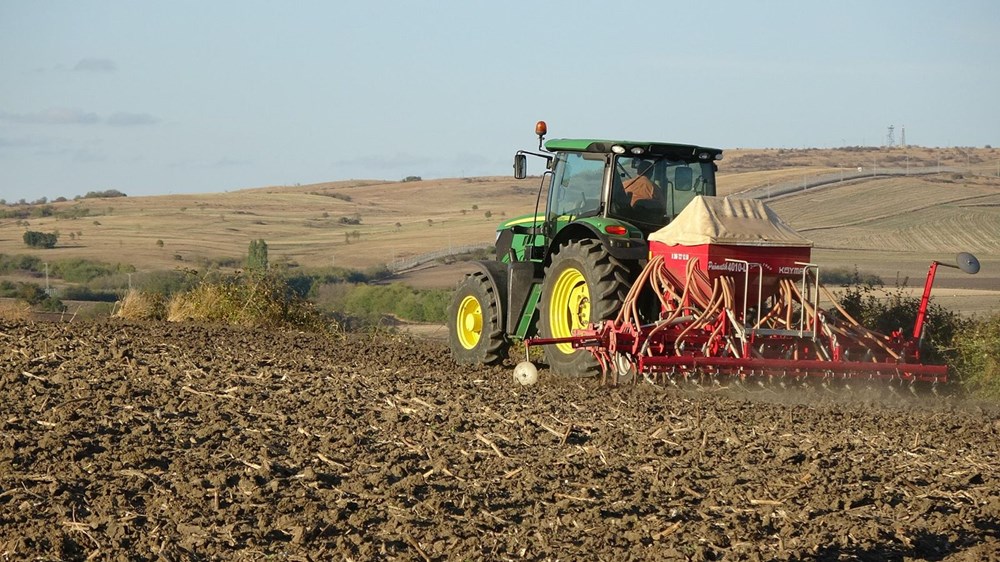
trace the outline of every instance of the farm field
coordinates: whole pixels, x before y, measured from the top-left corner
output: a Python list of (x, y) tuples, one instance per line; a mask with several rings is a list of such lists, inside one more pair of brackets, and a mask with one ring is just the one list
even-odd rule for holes
[[(1000, 410), (994, 405), (900, 387), (744, 386), (728, 383), (602, 387), (597, 380), (557, 378), (544, 371), (537, 386), (521, 387), (511, 377), (512, 362), (489, 368), (455, 366), (437, 325), (421, 325), (420, 337), (390, 331), (340, 334), (331, 338), (292, 331), (118, 320), (33, 323), (0, 319), (0, 519), (0, 557), (6, 560), (636, 560), (1000, 560)], [(306, 267), (369, 267), (492, 242), (497, 221), (533, 210), (539, 179), (468, 178), (401, 182), (356, 181), (245, 190), (231, 193), (117, 198), (56, 203), (57, 216), (0, 221), (0, 254), (24, 253), (23, 230), (60, 231), (60, 245), (36, 256), (132, 263), (141, 271), (240, 264), (251, 239), (267, 240), (271, 261)], [(967, 314), (989, 314), (1000, 309), (1000, 181), (983, 170), (976, 176), (954, 172), (850, 179), (771, 198), (775, 211), (816, 243), (812, 259), (824, 268), (855, 268), (918, 292), (931, 259), (949, 261), (957, 251), (974, 251), (984, 266), (976, 277), (941, 268), (935, 302)], [(724, 195), (826, 175), (849, 164), (841, 151), (734, 151), (719, 183)], [(419, 287), (453, 287), (469, 265), (431, 260), (397, 277)]]
[(0, 431), (0, 555), (9, 560), (568, 560), (996, 560), (1000, 547), (1000, 415), (995, 409), (940, 396), (797, 389), (598, 387), (595, 381), (543, 377), (533, 388), (512, 381), (509, 366), (485, 369), (454, 367), (443, 344), (395, 335), (346, 334), (337, 342), (300, 333), (186, 324), (106, 322), (65, 324), (0, 322), (0, 399), (6, 405)]

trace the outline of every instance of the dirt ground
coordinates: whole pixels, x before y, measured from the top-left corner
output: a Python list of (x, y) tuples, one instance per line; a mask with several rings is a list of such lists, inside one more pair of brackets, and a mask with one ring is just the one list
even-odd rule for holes
[(1000, 413), (953, 397), (901, 397), (816, 389), (601, 388), (594, 382), (543, 377), (532, 388), (514, 384), (508, 366), (489, 369), (456, 368), (442, 343), (389, 333), (348, 334), (341, 339), (216, 326), (124, 323), (0, 323), (0, 560), (949, 560), (1000, 560)]

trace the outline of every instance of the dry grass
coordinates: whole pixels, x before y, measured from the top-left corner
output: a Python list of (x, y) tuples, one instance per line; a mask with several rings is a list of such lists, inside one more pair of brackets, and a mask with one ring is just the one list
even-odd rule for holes
[(166, 305), (166, 321), (179, 322), (194, 320), (225, 323), (234, 325), (266, 327), (274, 329), (291, 327), (331, 335), (339, 334), (340, 326), (335, 319), (326, 317), (310, 302), (290, 292), (284, 280), (277, 276), (235, 276), (216, 282), (203, 282), (192, 290), (174, 295)]
[(201, 285), (191, 291), (175, 295), (168, 302), (166, 319), (171, 322), (181, 322), (191, 320), (231, 320), (235, 323), (244, 323), (237, 320), (239, 307), (239, 303), (228, 302), (220, 287), (212, 285)]
[(164, 298), (161, 294), (144, 292), (133, 289), (128, 291), (125, 295), (116, 305), (114, 316), (116, 317), (135, 320), (146, 320), (161, 319), (165, 318), (166, 306)]
[(31, 318), (32, 314), (30, 305), (23, 301), (19, 301), (11, 299), (0, 299), (0, 320), (11, 321), (24, 321)]

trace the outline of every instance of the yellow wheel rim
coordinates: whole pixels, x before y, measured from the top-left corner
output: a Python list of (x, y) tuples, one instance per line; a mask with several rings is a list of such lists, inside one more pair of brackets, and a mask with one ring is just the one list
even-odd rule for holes
[(473, 296), (466, 296), (461, 302), (458, 308), (456, 323), (456, 330), (458, 339), (463, 348), (471, 350), (476, 347), (479, 342), (481, 337), (483, 321), (482, 314), (482, 309), (478, 299)]
[[(589, 290), (585, 278), (581, 272), (574, 268), (569, 268), (560, 273), (554, 284), (549, 303), (549, 315), (548, 319), (552, 337), (559, 338), (571, 336), (573, 331), (587, 326), (590, 321), (590, 299)], [(575, 351), (571, 344), (563, 343), (556, 346), (562, 353), (570, 354)]]

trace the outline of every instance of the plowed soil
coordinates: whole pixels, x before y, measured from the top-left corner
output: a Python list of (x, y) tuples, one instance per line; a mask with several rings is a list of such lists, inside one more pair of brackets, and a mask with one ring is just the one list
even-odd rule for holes
[(546, 375), (532, 388), (514, 384), (508, 368), (455, 368), (442, 344), (386, 333), (347, 335), (340, 338), (214, 326), (128, 323), (0, 324), (0, 560), (998, 560), (1000, 548), (1000, 417), (995, 410), (941, 397), (874, 400), (842, 391), (661, 389), (645, 385), (610, 388)]

